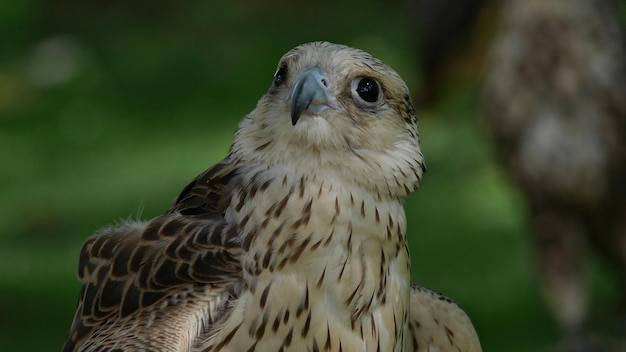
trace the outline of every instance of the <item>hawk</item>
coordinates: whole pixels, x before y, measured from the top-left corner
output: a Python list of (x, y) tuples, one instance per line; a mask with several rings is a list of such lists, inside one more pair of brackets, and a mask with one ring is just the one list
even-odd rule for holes
[(194, 179), (184, 188), (166, 213), (147, 222), (130, 222), (98, 232), (83, 245), (78, 271), (82, 284), (77, 311), (63, 351), (428, 351), (481, 351), (477, 336), (468, 316), (452, 301), (429, 290), (410, 286), (410, 263), (406, 237), (406, 218), (401, 201), (418, 188), (425, 167), (418, 140), (417, 121), (405, 83), (388, 65), (360, 50), (325, 42), (315, 42), (295, 47), (281, 58), (271, 86), (258, 103), (257, 107), (241, 121), (227, 157)]
[(504, 5), (500, 30), (493, 46), (484, 89), (484, 111), (494, 135), (503, 163), (523, 191), (527, 199), (539, 276), (548, 305), (567, 334), (572, 338), (575, 350), (586, 324), (588, 305), (584, 263), (587, 250), (591, 249), (612, 269), (617, 279), (619, 294), (626, 301), (626, 160), (626, 43), (610, 1), (584, 0), (508, 0)]

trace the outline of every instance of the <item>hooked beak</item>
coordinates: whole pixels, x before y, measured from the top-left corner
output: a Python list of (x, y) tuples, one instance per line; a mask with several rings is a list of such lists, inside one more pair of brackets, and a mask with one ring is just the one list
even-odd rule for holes
[(297, 76), (293, 87), (290, 94), (290, 108), (292, 124), (294, 127), (301, 115), (305, 110), (313, 113), (318, 112), (328, 107), (328, 97), (327, 93), (330, 87), (330, 80), (325, 72), (319, 66), (315, 66), (306, 69)]

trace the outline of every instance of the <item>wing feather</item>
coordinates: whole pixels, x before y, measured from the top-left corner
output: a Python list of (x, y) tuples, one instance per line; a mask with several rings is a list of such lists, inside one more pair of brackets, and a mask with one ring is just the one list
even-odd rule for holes
[[(238, 258), (242, 250), (235, 225), (227, 224), (221, 213), (230, 198), (228, 183), (233, 181), (237, 169), (226, 159), (200, 175), (182, 191), (168, 213), (144, 223), (127, 223), (101, 231), (86, 241), (81, 251), (79, 262), (79, 277), (82, 283), (76, 315), (63, 351), (101, 351), (119, 348), (120, 341), (131, 341), (130, 350), (152, 345), (163, 337), (145, 332), (139, 336), (139, 330), (162, 323), (166, 315), (168, 321), (179, 320), (180, 331), (176, 334), (180, 343), (193, 341), (194, 329), (215, 322), (223, 312), (226, 301), (235, 295), (242, 272)], [(132, 339), (123, 339), (132, 335)], [(165, 351), (169, 346), (162, 346)]]
[(197, 215), (201, 214), (213, 216), (220, 216), (230, 198), (222, 196), (231, 193), (227, 188), (232, 187), (232, 181), (238, 170), (235, 164), (228, 157), (198, 176), (183, 189), (175, 200), (169, 212), (178, 212), (185, 215)]

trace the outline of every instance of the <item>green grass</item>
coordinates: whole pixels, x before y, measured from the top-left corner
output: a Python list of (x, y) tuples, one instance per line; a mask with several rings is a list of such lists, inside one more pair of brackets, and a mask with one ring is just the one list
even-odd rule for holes
[[(72, 319), (78, 293), (77, 258), (82, 242), (97, 229), (130, 217), (148, 219), (165, 210), (179, 190), (194, 176), (225, 156), (237, 122), (250, 110), (270, 83), (277, 59), (293, 45), (320, 38), (364, 48), (394, 66), (408, 82), (417, 82), (410, 21), (405, 8), (371, 0), (357, 3), (317, 2), (314, 9), (284, 1), (221, 3), (206, 2), (184, 3), (90, 5), (77, 2), (54, 4), (40, 0), (1, 5), (0, 25), (4, 54), (0, 56), (0, 351), (55, 351), (61, 348)], [(465, 308), (475, 323), (486, 351), (533, 351), (557, 344), (558, 333), (537, 292), (532, 269), (532, 255), (525, 236), (524, 209), (521, 199), (493, 161), (487, 136), (476, 115), (475, 87), (468, 87), (433, 111), (420, 112), (420, 133), (428, 169), (421, 189), (407, 201), (414, 281), (450, 296)], [(44, 87), (35, 86), (27, 77), (37, 45), (43, 40), (60, 35), (69, 38), (79, 64), (75, 75), (69, 81)], [(600, 268), (595, 290), (602, 299), (612, 288)]]

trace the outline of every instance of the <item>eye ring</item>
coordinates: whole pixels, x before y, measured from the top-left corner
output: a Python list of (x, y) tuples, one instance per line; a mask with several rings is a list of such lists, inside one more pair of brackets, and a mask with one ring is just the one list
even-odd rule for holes
[(275, 74), (274, 75), (274, 85), (277, 86), (281, 85), (281, 84), (287, 80), (288, 70), (287, 64), (282, 64), (277, 70)]
[(369, 77), (356, 77), (352, 82), (352, 93), (353, 97), (357, 103), (366, 107), (373, 107), (381, 100), (382, 96), (382, 89), (380, 83), (376, 79)]

